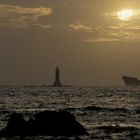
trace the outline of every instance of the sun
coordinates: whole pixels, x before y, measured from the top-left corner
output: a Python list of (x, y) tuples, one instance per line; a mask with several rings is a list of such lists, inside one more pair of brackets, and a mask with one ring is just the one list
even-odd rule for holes
[(127, 9), (129, 10), (124, 10), (117, 12), (117, 15), (120, 20), (130, 20), (130, 19), (133, 15), (133, 13), (134, 15), (133, 10), (131, 10)]

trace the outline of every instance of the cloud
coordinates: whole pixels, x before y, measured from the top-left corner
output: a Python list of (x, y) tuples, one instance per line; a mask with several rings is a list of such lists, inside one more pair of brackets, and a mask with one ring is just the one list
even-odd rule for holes
[(37, 23), (33, 25), (38, 26), (42, 28), (46, 29), (50, 28), (49, 29), (53, 28), (53, 26), (49, 24)]
[(139, 30), (140, 32), (140, 26), (135, 24), (128, 24), (130, 23), (126, 24), (122, 23), (122, 24), (114, 26), (109, 26), (108, 29), (108, 33), (109, 35), (120, 39), (121, 40), (130, 42), (131, 41), (140, 41), (140, 35)]
[[(105, 14), (107, 18), (108, 17), (110, 19), (114, 19), (122, 20), (120, 19), (119, 19), (118, 14), (118, 12), (122, 11), (120, 10), (112, 12), (108, 12)], [(140, 19), (140, 10), (138, 9), (132, 9), (133, 13), (132, 17), (130, 18), (133, 20)]]
[(117, 29), (121, 30), (120, 29), (124, 31), (125, 30), (133, 31), (137, 31), (140, 30), (140, 26), (136, 25), (123, 25), (121, 24), (117, 26), (109, 26), (109, 29), (115, 30), (119, 30)]
[(140, 34), (139, 32), (131, 31), (119, 31), (115, 29), (115, 32), (114, 30), (108, 31), (110, 30), (102, 30), (103, 34), (94, 35), (94, 37), (91, 37), (84, 40), (84, 42), (89, 43), (110, 43), (115, 42), (113, 43), (121, 42), (119, 43), (124, 42), (139, 42), (140, 40)]
[(140, 32), (139, 34), (140, 28), (139, 22), (140, 20), (140, 10), (138, 9), (134, 9), (134, 14), (129, 21), (124, 21), (119, 19), (117, 13), (119, 11), (113, 12), (109, 12), (104, 15), (104, 17), (107, 19), (104, 21), (107, 21), (105, 25), (102, 25), (100, 24), (95, 27), (99, 30), (97, 30), (94, 33), (93, 37), (87, 39), (83, 41), (85, 41), (89, 43), (102, 42), (109, 42), (107, 43), (114, 42), (139, 42), (140, 40)]
[(115, 38), (104, 38), (100, 37), (102, 38), (90, 38), (85, 40), (85, 42), (92, 43), (96, 43), (109, 42), (116, 42), (121, 41), (119, 39)]
[[(0, 26), (8, 26), (21, 27), (25, 27), (29, 25), (33, 25), (39, 23), (39, 19), (39, 18), (43, 16), (47, 16), (51, 14), (52, 13), (52, 9), (47, 7), (25, 7), (14, 5), (0, 5), (0, 17), (1, 23), (0, 21)], [(41, 24), (37, 24), (39, 25)]]
[(81, 22), (76, 22), (73, 24), (69, 24), (68, 27), (73, 30), (78, 30), (90, 32), (94, 29), (86, 24), (80, 23)]

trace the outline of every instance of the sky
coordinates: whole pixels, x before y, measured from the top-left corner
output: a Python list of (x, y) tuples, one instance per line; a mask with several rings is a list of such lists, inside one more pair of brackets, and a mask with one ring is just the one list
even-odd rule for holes
[[(54, 82), (54, 70), (57, 65), (60, 69), (60, 75), (62, 83), (68, 85), (122, 85), (124, 84), (121, 78), (122, 75), (128, 75), (140, 78), (140, 62), (139, 64), (140, 56), (140, 0), (0, 0), (0, 85), (31, 85), (29, 84), (39, 85), (44, 84), (49, 85)], [(131, 14), (127, 13), (128, 9)], [(125, 16), (123, 16), (123, 10), (124, 12)]]

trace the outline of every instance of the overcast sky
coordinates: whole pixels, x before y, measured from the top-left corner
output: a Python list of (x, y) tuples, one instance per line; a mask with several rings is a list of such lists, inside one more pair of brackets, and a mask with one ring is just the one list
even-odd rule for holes
[[(61, 79), (62, 83), (76, 85), (124, 85), (121, 76), (124, 75), (135, 76), (140, 78), (140, 5), (140, 0), (0, 0), (0, 85), (9, 84), (16, 84), (20, 85), (33, 84), (51, 84), (54, 80), (54, 70), (56, 66), (59, 66), (61, 71)], [(125, 20), (119, 18), (117, 12), (127, 9), (133, 10), (133, 15)]]

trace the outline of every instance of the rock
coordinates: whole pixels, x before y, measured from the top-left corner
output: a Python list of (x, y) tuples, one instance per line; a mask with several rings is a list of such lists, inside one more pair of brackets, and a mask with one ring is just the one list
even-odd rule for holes
[(25, 121), (23, 118), (22, 114), (18, 114), (16, 113), (12, 114), (10, 118), (6, 127), (0, 131), (0, 137), (7, 137), (18, 136), (22, 137), (27, 136), (65, 136), (73, 136), (86, 135), (87, 133), (84, 127), (77, 121), (76, 122), (75, 116), (67, 111), (44, 111), (42, 112), (36, 113), (33, 117), (33, 119), (28, 120), (30, 121)]
[(7, 128), (2, 129), (0, 132), (0, 136), (4, 136), (5, 138), (5, 136), (10, 137), (20, 135), (22, 135), (23, 131), (24, 131), (25, 121), (23, 118), (22, 114), (14, 113), (13, 113), (10, 118), (6, 127)]

